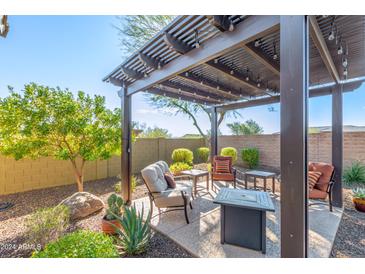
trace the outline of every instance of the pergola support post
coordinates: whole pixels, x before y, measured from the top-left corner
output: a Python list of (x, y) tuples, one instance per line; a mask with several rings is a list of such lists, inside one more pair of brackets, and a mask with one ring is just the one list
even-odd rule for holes
[(343, 207), (342, 179), (343, 159), (343, 92), (343, 88), (341, 84), (334, 86), (332, 93), (332, 163), (335, 168), (334, 184), (333, 189), (333, 195), (332, 197), (333, 201), (333, 205), (337, 207)]
[(217, 155), (218, 151), (218, 126), (217, 109), (216, 107), (212, 107), (211, 110), (211, 127), (210, 146), (211, 146), (210, 153), (210, 159), (213, 165), (213, 157)]
[(131, 204), (131, 146), (132, 142), (131, 115), (131, 95), (127, 95), (127, 86), (123, 86), (121, 91), (119, 95), (121, 99), (121, 127), (122, 133), (121, 156), (121, 184), (122, 196), (124, 200), (127, 204)]
[(308, 90), (308, 20), (307, 16), (281, 16), (280, 23), (280, 60), (281, 66), (280, 87), (281, 93), (280, 97), (281, 109), (281, 181), (282, 185), (281, 190), (281, 257), (307, 257), (308, 242), (307, 199), (307, 112)]

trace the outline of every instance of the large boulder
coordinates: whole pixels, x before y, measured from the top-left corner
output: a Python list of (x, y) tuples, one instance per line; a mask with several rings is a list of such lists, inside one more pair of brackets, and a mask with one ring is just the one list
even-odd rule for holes
[(79, 192), (75, 193), (71, 196), (63, 200), (60, 204), (67, 206), (70, 210), (70, 216), (71, 220), (74, 220), (84, 218), (100, 210), (104, 207), (104, 204), (102, 200), (98, 197), (90, 193), (86, 192)]

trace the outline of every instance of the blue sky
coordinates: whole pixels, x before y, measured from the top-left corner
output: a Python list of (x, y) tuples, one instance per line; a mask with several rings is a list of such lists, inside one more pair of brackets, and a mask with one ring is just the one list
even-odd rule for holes
[[(90, 94), (100, 94), (106, 97), (107, 104), (109, 108), (119, 107), (118, 88), (110, 84), (103, 83), (101, 79), (123, 60), (116, 30), (111, 26), (117, 23), (115, 16), (9, 16), (10, 30), (7, 39), (0, 39), (0, 98), (8, 95), (7, 85), (13, 86), (19, 92), (26, 83), (32, 82), (52, 86), (58, 86), (75, 91), (82, 90)], [(142, 94), (133, 95), (133, 120), (152, 126), (156, 125), (167, 129), (175, 136), (181, 136), (187, 133), (198, 133), (188, 118), (173, 115), (160, 110), (156, 110), (149, 106)], [(365, 125), (365, 87), (364, 85), (356, 91), (344, 94), (344, 124), (359, 125)], [(243, 119), (255, 119), (264, 129), (265, 133), (272, 133), (280, 130), (280, 110), (278, 104), (273, 104), (275, 112), (269, 112), (268, 106), (240, 110)], [(331, 124), (331, 96), (310, 99), (309, 112), (309, 120), (310, 126), (322, 126)], [(206, 131), (211, 126), (206, 116), (200, 115), (198, 121)], [(230, 133), (224, 122), (220, 129), (225, 135)], [(232, 122), (234, 119), (229, 119), (225, 122)]]

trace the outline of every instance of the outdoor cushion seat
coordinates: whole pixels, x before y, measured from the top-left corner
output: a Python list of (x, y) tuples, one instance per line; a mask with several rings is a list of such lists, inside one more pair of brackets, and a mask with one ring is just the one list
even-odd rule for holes
[(316, 162), (309, 162), (308, 167), (309, 167), (309, 171), (317, 171), (322, 173), (319, 179), (318, 178), (318, 183), (313, 187), (315, 188), (326, 192), (329, 184), (331, 180), (334, 169), (333, 165), (327, 164), (328, 163)]
[(319, 190), (320, 189), (314, 189), (309, 192), (309, 198), (312, 199), (326, 199), (327, 197), (327, 192)]
[(234, 179), (234, 174), (228, 173), (214, 173), (213, 175), (213, 179), (219, 181), (219, 180), (226, 181), (233, 181)]
[(190, 181), (182, 181), (184, 180), (175, 181), (177, 187), (173, 188), (169, 188), (164, 174), (168, 173), (171, 174), (171, 172), (166, 162), (160, 161), (145, 167), (141, 172), (143, 180), (144, 181), (149, 192), (151, 213), (152, 216), (153, 202), (157, 208), (172, 208), (183, 209), (185, 213), (186, 222), (189, 223), (187, 212), (187, 205), (189, 204), (192, 210), (192, 186)]

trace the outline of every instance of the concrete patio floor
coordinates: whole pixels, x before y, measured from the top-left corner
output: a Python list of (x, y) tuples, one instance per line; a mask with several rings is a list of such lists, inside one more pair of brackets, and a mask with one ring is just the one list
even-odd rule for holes
[[(206, 189), (201, 189), (193, 203), (193, 209), (188, 211), (190, 220), (190, 224), (186, 224), (183, 211), (175, 211), (159, 214), (155, 207), (151, 222), (152, 228), (168, 237), (184, 248), (194, 256), (205, 258), (249, 258), (272, 257), (280, 257), (280, 196), (271, 194), (275, 207), (276, 211), (267, 213), (266, 229), (267, 245), (267, 250), (266, 254), (253, 250), (226, 244), (222, 245), (220, 242), (220, 206), (212, 203), (216, 193), (212, 191), (207, 192)], [(322, 258), (328, 258), (330, 254), (335, 237), (342, 215), (342, 210), (335, 208), (333, 212), (330, 212), (326, 204), (309, 206), (309, 257)], [(145, 209), (149, 209), (149, 200), (147, 197), (134, 201), (139, 209), (143, 205)], [(205, 183), (203, 182), (198, 184), (200, 188), (205, 187)], [(225, 187), (225, 183), (221, 183), (218, 187)]]

